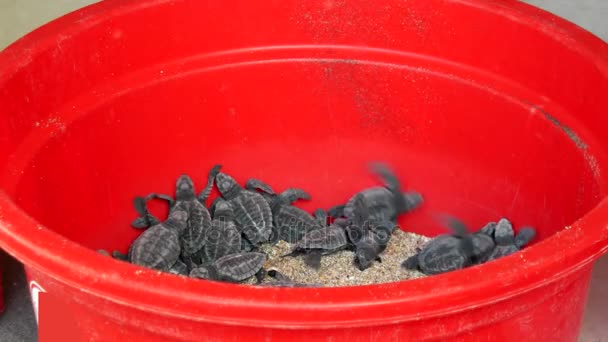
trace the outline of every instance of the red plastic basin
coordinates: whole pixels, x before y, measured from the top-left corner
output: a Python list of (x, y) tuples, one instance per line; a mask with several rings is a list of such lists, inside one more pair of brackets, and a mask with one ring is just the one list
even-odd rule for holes
[[(33, 293), (52, 293), (77, 315), (75, 327), (91, 340), (314, 340), (343, 341), (434, 340), (575, 341), (580, 327), (593, 262), (608, 249), (608, 172), (608, 48), (603, 42), (574, 25), (517, 1), (430, 0), (338, 1), (185, 1), (113, 1), (96, 4), (47, 24), (9, 47), (0, 56), (0, 246), (25, 264)], [(190, 173), (200, 189), (212, 164), (220, 163), (241, 182), (248, 177), (262, 178), (278, 189), (294, 185), (309, 190), (314, 200), (301, 206), (310, 209), (338, 204), (360, 189), (378, 183), (365, 166), (372, 159), (391, 163), (406, 187), (424, 193), (425, 207), (399, 221), (403, 228), (431, 236), (445, 231), (431, 219), (436, 212), (450, 212), (474, 227), (506, 215), (519, 227), (529, 224), (539, 228), (538, 242), (520, 253), (485, 265), (429, 278), (371, 286), (311, 289), (271, 289), (184, 279), (115, 261), (95, 253), (96, 248), (125, 250), (138, 233), (128, 225), (136, 217), (130, 200), (149, 191), (170, 192), (179, 173)]]

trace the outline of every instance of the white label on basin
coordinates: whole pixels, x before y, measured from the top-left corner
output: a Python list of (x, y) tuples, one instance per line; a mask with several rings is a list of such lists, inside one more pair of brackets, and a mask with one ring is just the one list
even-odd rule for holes
[(36, 320), (38, 324), (38, 322), (39, 316), (38, 318), (39, 312), (39, 293), (42, 292), (46, 292), (37, 282), (32, 280), (29, 285), (30, 292), (31, 294), (31, 298), (35, 315)]

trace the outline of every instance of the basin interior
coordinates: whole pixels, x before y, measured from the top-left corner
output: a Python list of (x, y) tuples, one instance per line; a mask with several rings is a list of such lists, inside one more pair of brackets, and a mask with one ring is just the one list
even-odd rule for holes
[[(173, 193), (176, 178), (183, 172), (191, 175), (199, 192), (205, 184), (208, 170), (216, 163), (243, 184), (249, 176), (264, 180), (280, 192), (287, 187), (301, 187), (310, 193), (313, 200), (296, 204), (310, 211), (345, 202), (355, 191), (382, 183), (367, 168), (369, 161), (385, 161), (395, 169), (404, 189), (421, 191), (426, 201), (421, 209), (400, 218), (402, 229), (431, 236), (448, 231), (432, 217), (443, 212), (459, 217), (474, 230), (503, 216), (511, 219), (517, 229), (530, 224), (539, 230), (539, 240), (547, 238), (588, 212), (604, 194), (593, 158), (588, 152), (584, 133), (561, 125), (560, 119), (573, 116), (561, 110), (558, 104), (543, 100), (544, 106), (534, 105), (537, 95), (496, 79), (488, 80), (487, 75), (460, 77), (458, 68), (448, 73), (441, 65), (430, 66), (427, 58), (386, 62), (391, 56), (374, 60), (346, 58), (318, 58), (317, 49), (307, 54), (300, 52), (297, 59), (285, 57), (285, 51), (260, 56), (235, 54), (231, 63), (200, 58), (139, 70), (92, 88), (35, 122), (12, 153), (5, 174), (5, 189), (26, 212), (49, 228), (89, 248), (126, 251), (131, 241), (141, 232), (129, 226), (136, 215), (132, 205), (133, 197), (151, 192)], [(163, 216), (162, 204), (153, 203), (154, 213)], [(526, 94), (525, 100), (512, 94)]]

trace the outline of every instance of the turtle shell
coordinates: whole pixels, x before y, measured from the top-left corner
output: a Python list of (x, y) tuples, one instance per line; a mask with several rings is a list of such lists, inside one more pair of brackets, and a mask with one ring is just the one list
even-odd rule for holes
[(226, 255), (237, 253), (241, 251), (241, 234), (237, 229), (233, 221), (220, 219), (214, 219), (211, 228), (206, 235), (205, 243), (203, 248), (206, 261), (209, 262), (213, 261)]
[(311, 231), (304, 235), (300, 241), (296, 245), (295, 250), (312, 250), (333, 251), (341, 249), (348, 245), (348, 239), (345, 231), (343, 228), (332, 225), (331, 226)]
[(318, 220), (305, 211), (292, 205), (281, 205), (273, 214), (274, 222), (275, 226), (278, 230), (279, 234), (279, 239), (292, 243), (299, 241), (305, 234), (311, 231), (322, 227)]
[(363, 200), (367, 205), (369, 212), (369, 217), (375, 221), (394, 220), (397, 216), (394, 194), (391, 191), (384, 187), (374, 187), (362, 191), (349, 199), (344, 208), (344, 216), (348, 218), (353, 218), (356, 205), (355, 204), (356, 199), (359, 194), (363, 196)]
[(205, 242), (205, 234), (211, 227), (211, 217), (206, 207), (196, 199), (186, 202), (188, 217), (187, 227), (181, 235), (180, 240), (182, 247), (182, 256), (186, 258), (192, 256), (202, 248)]
[(217, 276), (217, 280), (220, 280), (232, 282), (239, 282), (254, 276), (263, 266), (267, 259), (267, 254), (255, 252), (242, 252), (224, 256), (218, 259), (213, 263), (211, 265)]
[(167, 271), (175, 264), (179, 257), (180, 253), (180, 245), (177, 233), (173, 230), (166, 227), (162, 224), (158, 224), (143, 232), (132, 244), (129, 250), (129, 259), (131, 263), (158, 270)]
[(535, 229), (531, 227), (523, 227), (517, 234), (515, 238), (514, 243), (518, 249), (522, 249), (522, 248), (530, 243), (536, 236), (536, 229)]
[(271, 210), (267, 201), (258, 193), (252, 192), (247, 190), (243, 190), (235, 197), (229, 201), (234, 212), (234, 217), (237, 229), (254, 245), (257, 245), (268, 240), (272, 231), (273, 222)]
[(418, 266), (423, 273), (430, 275), (452, 271), (464, 268), (470, 265), (471, 261), (461, 252), (461, 239), (450, 235), (444, 235), (431, 240), (422, 250), (418, 255)]
[(481, 263), (486, 261), (492, 253), (496, 246), (494, 240), (488, 235), (484, 233), (477, 233), (472, 235), (473, 249), (473, 263)]

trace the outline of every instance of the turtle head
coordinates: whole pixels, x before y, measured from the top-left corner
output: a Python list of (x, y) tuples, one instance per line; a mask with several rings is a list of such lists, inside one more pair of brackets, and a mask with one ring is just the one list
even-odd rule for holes
[(240, 187), (234, 178), (222, 172), (218, 172), (215, 179), (217, 187), (222, 196), (226, 198), (226, 197), (231, 198), (231, 196), (237, 192)]
[(192, 200), (195, 196), (194, 185), (192, 179), (188, 175), (182, 174), (178, 179), (176, 183), (176, 201)]
[(355, 263), (359, 270), (363, 271), (370, 267), (375, 260), (378, 259), (377, 250), (370, 245), (359, 245), (356, 250), (355, 257)]
[(510, 245), (514, 244), (515, 234), (511, 222), (505, 218), (500, 219), (495, 228), (494, 234), (494, 238), (497, 245)]
[(214, 219), (220, 219), (227, 220), (231, 221), (234, 217), (234, 215), (231, 204), (223, 199), (218, 201), (213, 205), (215, 205), (214, 212)]

